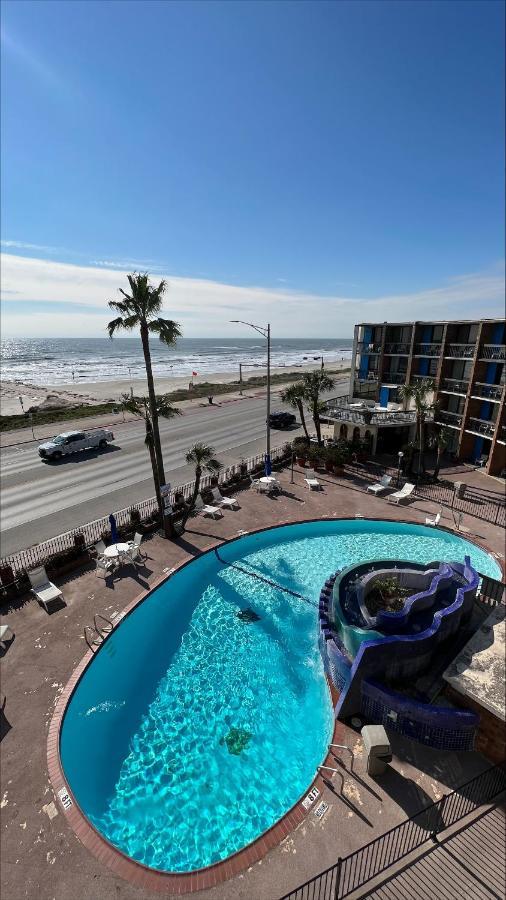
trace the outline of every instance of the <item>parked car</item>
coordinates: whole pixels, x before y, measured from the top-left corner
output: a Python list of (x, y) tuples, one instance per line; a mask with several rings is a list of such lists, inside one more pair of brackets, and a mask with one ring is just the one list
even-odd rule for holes
[(269, 417), (269, 426), (276, 428), (285, 428), (293, 426), (296, 422), (296, 416), (291, 413), (283, 411), (271, 413)]
[(38, 447), (38, 451), (41, 458), (45, 460), (56, 460), (81, 450), (97, 448), (105, 448), (109, 442), (114, 441), (114, 435), (111, 430), (101, 429), (84, 432), (76, 431), (68, 432), (57, 435), (51, 440), (43, 443)]

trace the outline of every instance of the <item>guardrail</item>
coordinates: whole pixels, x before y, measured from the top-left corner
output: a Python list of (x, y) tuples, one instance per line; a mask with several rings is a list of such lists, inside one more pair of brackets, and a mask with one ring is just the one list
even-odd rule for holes
[[(75, 535), (83, 534), (85, 548), (90, 549), (102, 536), (103, 532), (110, 528), (108, 517), (102, 517), (43, 542), (0, 559), (0, 567), (10, 567), (15, 577), (40, 564), (46, 564), (56, 555), (75, 548)], [(141, 520), (146, 520), (158, 510), (157, 498), (153, 497), (113, 512), (119, 529), (130, 524), (131, 518), (130, 514), (132, 509), (140, 510)], [(218, 485), (224, 485), (233, 475), (241, 473), (241, 468), (244, 464), (248, 473), (264, 462), (264, 455), (260, 454), (222, 470), (218, 476)], [(175, 503), (175, 493), (181, 493), (185, 501), (191, 497), (195, 481), (190, 481), (182, 485), (173, 487), (170, 496), (171, 505)], [(211, 475), (205, 475), (201, 477), (200, 490), (205, 490), (211, 486)], [(283, 448), (273, 448), (270, 453), (273, 462), (283, 457)]]
[[(488, 769), (419, 812), (346, 857), (338, 859), (335, 864), (284, 896), (280, 900), (342, 900), (380, 874), (464, 818), (479, 807), (492, 801), (506, 790), (506, 773), (503, 764)], [(434, 896), (437, 896), (437, 883), (434, 883)]]

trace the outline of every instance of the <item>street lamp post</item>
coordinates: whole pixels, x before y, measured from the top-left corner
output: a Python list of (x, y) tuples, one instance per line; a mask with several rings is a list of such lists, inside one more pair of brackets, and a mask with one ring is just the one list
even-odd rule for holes
[(397, 485), (398, 489), (400, 485), (400, 475), (401, 471), (402, 461), (404, 455), (402, 451), (398, 451), (398, 466), (397, 481)]
[(271, 382), (270, 363), (270, 323), (265, 326), (258, 326), (252, 323), (246, 322), (242, 320), (230, 320), (235, 324), (243, 324), (252, 328), (267, 339), (267, 392), (266, 415), (266, 465), (270, 465), (270, 405)]

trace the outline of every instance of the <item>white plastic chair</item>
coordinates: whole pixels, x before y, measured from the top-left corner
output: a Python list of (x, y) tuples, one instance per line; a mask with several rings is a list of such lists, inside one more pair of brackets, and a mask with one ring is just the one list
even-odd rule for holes
[(48, 603), (63, 597), (63, 593), (48, 578), (45, 568), (42, 565), (27, 573), (31, 584), (31, 590), (41, 605), (48, 611)]
[(395, 493), (388, 496), (387, 499), (390, 503), (391, 502), (398, 504), (408, 500), (414, 489), (415, 486), (411, 483), (406, 483), (403, 488)]
[(200, 494), (198, 494), (195, 503), (194, 512), (199, 515), (210, 516), (214, 518), (218, 518), (224, 516), (219, 507), (212, 506), (204, 503)]
[(221, 506), (228, 508), (237, 509), (239, 508), (239, 504), (236, 498), (232, 498), (223, 496), (220, 491), (218, 487), (212, 488), (212, 493), (214, 501)]
[(314, 469), (307, 469), (307, 475), (304, 479), (310, 491), (311, 490), (316, 490), (321, 488), (321, 484), (315, 476), (315, 472)]
[(131, 557), (132, 561), (134, 561), (139, 558), (143, 559), (147, 559), (147, 554), (140, 550), (140, 546), (142, 541), (143, 535), (139, 533), (135, 533), (134, 540), (130, 544), (130, 548), (127, 554)]
[(385, 474), (380, 480), (380, 481), (367, 487), (367, 491), (373, 493), (374, 495), (378, 495), (382, 493), (390, 487), (392, 479), (392, 477)]
[(437, 527), (440, 521), (442, 514), (442, 509), (440, 509), (435, 517), (426, 517), (425, 521), (425, 525), (430, 526)]

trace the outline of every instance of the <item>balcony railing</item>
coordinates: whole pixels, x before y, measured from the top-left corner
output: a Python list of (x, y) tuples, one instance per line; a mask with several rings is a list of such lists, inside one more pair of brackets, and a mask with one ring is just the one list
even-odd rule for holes
[(501, 401), (503, 390), (503, 385), (491, 385), (489, 384), (476, 382), (472, 388), (471, 395), (474, 397), (478, 397), (492, 400)]
[(462, 395), (466, 395), (468, 390), (469, 385), (469, 381), (450, 378), (444, 378), (441, 383), (440, 388), (441, 391), (446, 392)]
[(467, 430), (478, 433), (487, 437), (493, 437), (495, 429), (495, 423), (486, 421), (478, 418), (471, 417), (469, 420)]
[(479, 353), (479, 359), (505, 361), (506, 359), (506, 346), (503, 344), (484, 344)]
[(435, 381), (435, 375), (431, 375), (430, 373), (426, 373), (424, 374), (411, 374), (411, 381), (418, 380), (430, 381), (430, 382), (434, 383)]
[(394, 343), (385, 343), (384, 353), (387, 355), (409, 355), (410, 349), (410, 342), (396, 342)]
[(358, 342), (358, 351), (360, 355), (379, 354), (381, 351), (381, 343), (377, 342)]
[[(328, 418), (339, 421), (345, 421), (352, 424), (373, 425), (390, 425), (411, 424), (416, 421), (416, 411), (389, 411), (377, 412), (372, 408), (367, 409), (369, 410), (348, 408), (335, 404), (335, 401), (328, 401), (325, 412), (321, 414)], [(427, 420), (431, 418), (429, 413)]]
[(447, 345), (445, 352), (445, 356), (450, 358), (471, 359), (473, 358), (475, 349), (475, 344), (452, 343)]
[(406, 380), (406, 373), (394, 372), (392, 373), (388, 372), (384, 372), (382, 376), (382, 383), (387, 384), (404, 384)]
[(443, 410), (438, 410), (436, 414), (435, 418), (437, 422), (448, 425), (454, 427), (460, 427), (462, 423), (462, 414)]
[(414, 350), (414, 355), (416, 356), (437, 357), (441, 354), (442, 344), (440, 343), (420, 343), (415, 345)]
[(501, 425), (498, 432), (497, 439), (500, 443), (505, 444), (506, 442), (506, 425)]

